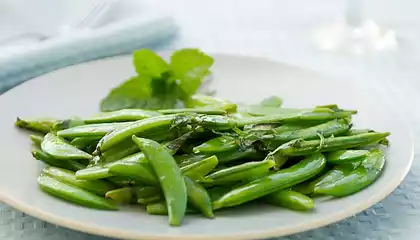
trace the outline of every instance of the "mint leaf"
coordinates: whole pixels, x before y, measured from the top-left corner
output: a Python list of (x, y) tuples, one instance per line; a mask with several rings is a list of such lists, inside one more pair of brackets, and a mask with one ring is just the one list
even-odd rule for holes
[(100, 109), (105, 112), (109, 111), (113, 111), (126, 108), (141, 108), (143, 104), (142, 100), (150, 98), (151, 94), (150, 83), (152, 79), (150, 77), (142, 76), (136, 76), (138, 77), (133, 77), (124, 82), (120, 85), (110, 91), (106, 97), (101, 102)]
[(194, 94), (200, 86), (204, 78), (211, 73), (209, 69), (213, 66), (214, 59), (202, 52), (197, 49), (180, 49), (182, 50), (175, 51), (172, 55), (170, 64), (173, 76), (175, 78), (178, 80), (179, 87), (182, 92), (182, 98), (184, 99)]
[(170, 69), (169, 65), (159, 56), (152, 51), (148, 49), (142, 49), (135, 51), (133, 54), (133, 64), (137, 73), (141, 75), (149, 76), (153, 78), (160, 78), (164, 73), (169, 71)]
[(103, 112), (113, 111), (130, 108), (153, 109), (174, 108), (177, 102), (177, 87), (174, 81), (169, 85), (166, 77), (159, 79), (155, 79), (145, 76), (138, 76), (129, 79), (120, 85), (113, 89), (111, 91), (101, 102), (101, 106), (100, 107)]

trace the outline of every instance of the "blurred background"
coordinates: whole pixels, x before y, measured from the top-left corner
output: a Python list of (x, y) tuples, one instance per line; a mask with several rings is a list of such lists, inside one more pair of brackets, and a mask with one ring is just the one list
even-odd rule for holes
[[(420, 84), (418, 80), (420, 69), (417, 65), (420, 59), (420, 16), (418, 12), (420, 2), (413, 0), (317, 0), (140, 0), (0, 0), (0, 94), (22, 82), (52, 70), (86, 61), (130, 53), (136, 49), (147, 47), (161, 52), (186, 47), (197, 47), (204, 51), (259, 56), (326, 73), (344, 81), (344, 85), (359, 82), (382, 94), (388, 103), (405, 112), (415, 135), (420, 133), (420, 122), (415, 103), (419, 101)], [(420, 234), (415, 224), (420, 218), (418, 212), (420, 196), (410, 192), (412, 185), (419, 186), (416, 177), (420, 171), (420, 166), (413, 165), (413, 169), (403, 185), (391, 196), (377, 206), (343, 222), (301, 235), (293, 236), (287, 239), (328, 239), (361, 239), (416, 239)], [(25, 215), (5, 205), (0, 206), (0, 239), (97, 239), (92, 236), (56, 227)]]

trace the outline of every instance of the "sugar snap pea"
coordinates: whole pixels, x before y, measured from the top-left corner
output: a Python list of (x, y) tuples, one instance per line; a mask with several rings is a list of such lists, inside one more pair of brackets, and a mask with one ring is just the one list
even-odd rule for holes
[(177, 226), (181, 224), (185, 214), (187, 203), (187, 190), (181, 171), (173, 157), (169, 154), (165, 148), (155, 141), (137, 137), (133, 135), (133, 140), (143, 152), (156, 175), (158, 179), (166, 200), (170, 225)]
[(269, 174), (269, 169), (275, 165), (275, 162), (271, 160), (264, 160), (266, 161), (254, 162), (249, 162), (231, 167), (220, 170), (212, 173), (205, 177), (206, 180), (211, 180), (209, 184), (212, 185), (226, 185), (241, 181), (248, 181), (251, 179), (256, 179)]
[(251, 147), (244, 150), (242, 149), (235, 149), (230, 151), (220, 152), (215, 154), (218, 158), (220, 163), (225, 163), (243, 159), (255, 160), (259, 160), (263, 158), (264, 158), (264, 154), (258, 151), (255, 148)]
[(127, 162), (123, 163), (119, 163), (110, 165), (107, 170), (108, 173), (115, 176), (119, 176), (130, 177), (135, 179), (145, 184), (154, 185), (158, 185), (159, 183), (152, 169), (148, 163), (140, 163)]
[[(151, 214), (152, 215), (168, 215), (168, 209), (166, 203), (162, 201), (153, 203), (147, 205), (146, 208), (147, 213)], [(194, 209), (187, 207), (186, 213), (196, 213), (196, 211)]]
[(30, 135), (30, 138), (33, 144), (37, 145), (35, 146), (40, 146), (42, 142), (44, 137), (40, 135)]
[(327, 162), (334, 164), (339, 164), (348, 162), (353, 161), (357, 161), (365, 157), (369, 154), (369, 150), (340, 150), (336, 151), (330, 152), (326, 154), (327, 160)]
[(321, 185), (333, 183), (337, 181), (343, 177), (345, 175), (349, 173), (359, 166), (361, 162), (348, 162), (350, 163), (346, 163), (334, 166), (334, 167), (325, 173), (311, 181), (307, 182), (306, 182), (301, 186), (300, 187), (299, 192), (301, 192), (305, 194), (313, 194), (315, 188)]
[(233, 137), (229, 136), (219, 136), (203, 143), (200, 145), (193, 148), (193, 152), (195, 153), (214, 154), (212, 153), (223, 152), (233, 150), (238, 148), (237, 139)]
[(70, 141), (70, 144), (81, 150), (83, 150), (89, 146), (91, 144), (96, 142), (101, 138), (99, 137), (77, 137)]
[(348, 110), (349, 111), (329, 112), (310, 112), (283, 114), (271, 115), (251, 118), (239, 119), (237, 125), (240, 127), (251, 124), (256, 124), (277, 123), (293, 123), (305, 121), (325, 121), (332, 120), (338, 118), (343, 118), (348, 117), (356, 113), (356, 111)]
[(296, 139), (305, 139), (307, 140), (319, 138), (319, 134), (325, 137), (329, 137), (333, 135), (337, 135), (348, 131), (351, 127), (346, 119), (334, 119), (334, 120), (318, 125), (311, 127), (282, 133), (280, 134), (276, 134), (264, 135), (262, 138), (269, 141), (270, 144), (281, 143), (287, 142)]
[(171, 109), (166, 109), (158, 110), (159, 113), (166, 114), (187, 113), (194, 113), (212, 115), (223, 115), (227, 114), (226, 110), (219, 108), (210, 108), (206, 107), (208, 108), (189, 108)]
[(209, 218), (214, 218), (211, 199), (207, 191), (199, 184), (187, 177), (184, 177), (185, 183), (187, 190), (188, 199), (188, 203), (198, 210), (205, 216)]
[(46, 134), (47, 133), (51, 130), (53, 126), (58, 120), (56, 119), (36, 119), (26, 120), (19, 118), (15, 121), (15, 126), (24, 129), (31, 131), (42, 133)]
[(387, 132), (381, 133), (372, 132), (374, 133), (367, 133), (350, 136), (346, 136), (334, 137), (317, 140), (309, 140), (307, 141), (299, 139), (293, 140), (286, 143), (280, 146), (275, 150), (286, 156), (299, 156), (311, 154), (319, 151), (323, 152), (334, 151), (344, 149), (352, 148), (377, 143), (391, 134)]
[(117, 210), (117, 206), (112, 202), (96, 195), (95, 194), (81, 188), (64, 183), (46, 175), (42, 174), (38, 177), (38, 182), (41, 189), (50, 194), (68, 201), (81, 205), (88, 207), (107, 210)]
[(98, 137), (100, 138), (104, 136), (108, 133), (115, 130), (129, 125), (131, 123), (127, 122), (122, 122), (124, 123), (107, 123), (91, 124), (78, 126), (58, 131), (57, 134), (58, 136), (66, 138), (87, 137)]
[(237, 108), (237, 105), (227, 100), (201, 94), (196, 94), (187, 99), (184, 102), (185, 106), (189, 108), (206, 107), (211, 107), (223, 109), (228, 112), (235, 112)]
[(132, 187), (124, 187), (122, 188), (114, 189), (106, 192), (105, 197), (106, 198), (112, 199), (115, 202), (121, 204), (128, 204), (132, 202), (133, 200), (134, 195), (134, 191)]
[(234, 128), (237, 124), (237, 120), (234, 119), (226, 116), (216, 115), (208, 115), (198, 114), (193, 117), (192, 120), (193, 123), (203, 127), (203, 128), (213, 130), (228, 130)]
[(104, 152), (117, 144), (125, 140), (130, 138), (134, 134), (139, 136), (163, 129), (167, 129), (171, 126), (172, 122), (178, 115), (165, 115), (161, 116), (158, 116), (136, 121), (124, 127), (116, 129), (116, 130), (111, 132), (102, 138), (98, 144), (97, 148), (100, 152)]
[(285, 156), (278, 152), (271, 153), (269, 153), (266, 158), (266, 160), (271, 160), (275, 162), (274, 169), (277, 170), (278, 170), (287, 162), (288, 158), (289, 157)]
[(185, 154), (183, 155), (175, 155), (174, 157), (179, 166), (182, 167), (189, 165), (193, 163), (198, 162), (209, 157), (208, 155), (204, 154)]
[(82, 159), (91, 159), (92, 157), (91, 155), (76, 148), (68, 143), (64, 140), (53, 133), (48, 133), (44, 138), (41, 144), (41, 149), (52, 156), (57, 159), (67, 160)]
[(215, 156), (211, 156), (209, 157), (204, 159), (200, 161), (189, 164), (180, 168), (183, 174), (195, 180), (201, 179), (202, 178), (209, 173), (216, 167), (219, 162), (217, 157)]
[(151, 203), (156, 202), (162, 199), (162, 193), (160, 189), (160, 188), (153, 186), (145, 186), (141, 187), (136, 187), (135, 189), (135, 193), (137, 200), (138, 203), (147, 205)]
[(298, 163), (286, 169), (284, 169), (272, 174), (258, 179), (254, 181), (232, 190), (213, 202), (213, 208), (216, 209), (238, 205), (261, 197), (267, 195), (276, 191), (284, 189), (305, 181), (311, 178), (320, 172), (324, 167), (326, 163), (326, 160), (324, 155), (320, 153), (316, 153), (307, 157)]
[(161, 115), (161, 114), (155, 111), (138, 109), (123, 109), (119, 110), (110, 112), (104, 112), (92, 117), (84, 119), (84, 122), (88, 124), (97, 123), (104, 123), (123, 122), (134, 121)]
[(64, 161), (59, 159), (57, 159), (41, 150), (41, 148), (37, 146), (33, 146), (31, 151), (32, 155), (34, 158), (43, 162), (48, 165), (62, 168), (73, 171), (84, 169), (86, 166), (74, 160), (68, 160)]
[(385, 164), (385, 155), (383, 151), (379, 149), (373, 149), (366, 158), (360, 164), (360, 165), (353, 170), (349, 172), (345, 172), (341, 178), (335, 182), (329, 183), (320, 184), (314, 188), (314, 192), (318, 194), (325, 194), (330, 195), (336, 197), (342, 197), (350, 195), (360, 191), (370, 185), (379, 177), (382, 172), (383, 168)]
[(264, 201), (272, 205), (275, 205), (290, 209), (297, 210), (308, 210), (314, 208), (314, 200), (309, 197), (301, 193), (295, 191), (289, 190), (281, 190), (276, 192), (275, 192), (264, 197)]
[(115, 188), (116, 187), (107, 182), (99, 180), (88, 181), (84, 180), (77, 180), (75, 176), (75, 173), (71, 171), (59, 168), (53, 167), (47, 167), (42, 170), (42, 173), (64, 183), (79, 187), (95, 194), (103, 196), (109, 191)]

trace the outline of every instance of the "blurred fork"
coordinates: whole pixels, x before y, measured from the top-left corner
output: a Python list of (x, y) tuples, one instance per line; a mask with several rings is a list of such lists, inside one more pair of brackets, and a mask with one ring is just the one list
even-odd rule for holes
[(0, 39), (0, 44), (3, 45), (8, 44), (14, 42), (18, 40), (27, 39), (32, 39), (39, 42), (51, 38), (55, 36), (73, 33), (73, 32), (85, 30), (90, 28), (94, 26), (106, 13), (109, 9), (113, 1), (108, 0), (106, 1), (102, 1), (94, 6), (90, 12), (83, 18), (81, 20), (71, 24), (59, 30), (57, 34), (48, 35), (46, 34), (34, 32), (25, 32), (10, 36)]

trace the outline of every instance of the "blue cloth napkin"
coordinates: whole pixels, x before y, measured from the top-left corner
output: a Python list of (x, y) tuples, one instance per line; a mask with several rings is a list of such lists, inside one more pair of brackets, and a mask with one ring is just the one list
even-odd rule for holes
[(170, 43), (170, 40), (177, 34), (177, 27), (172, 18), (166, 17), (158, 17), (151, 19), (139, 19), (111, 24), (105, 27), (78, 33), (70, 37), (66, 36), (60, 37), (42, 42), (36, 45), (12, 54), (8, 54), (0, 53), (0, 94), (15, 86), (27, 80), (54, 70), (63, 67), (91, 60), (130, 53), (137, 49), (145, 47), (155, 49)]

